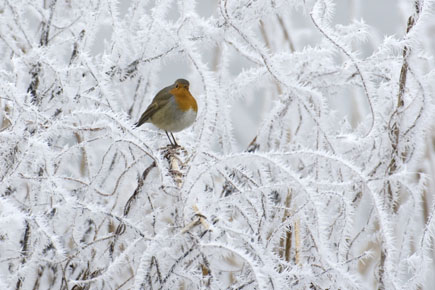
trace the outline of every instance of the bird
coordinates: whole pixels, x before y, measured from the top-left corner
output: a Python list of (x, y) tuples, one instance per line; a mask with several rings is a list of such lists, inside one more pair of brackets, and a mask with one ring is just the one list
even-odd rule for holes
[(189, 81), (182, 79), (177, 79), (174, 83), (160, 90), (153, 99), (151, 103), (143, 113), (135, 125), (137, 128), (145, 123), (151, 123), (160, 129), (164, 130), (170, 142), (173, 147), (179, 147), (173, 134), (173, 132), (178, 132), (187, 128), (193, 124), (196, 119), (198, 108), (197, 102), (190, 92), (189, 89)]

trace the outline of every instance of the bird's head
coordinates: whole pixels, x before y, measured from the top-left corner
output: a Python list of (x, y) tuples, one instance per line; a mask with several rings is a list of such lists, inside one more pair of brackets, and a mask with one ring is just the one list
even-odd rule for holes
[(172, 95), (182, 97), (188, 95), (190, 95), (189, 89), (189, 85), (190, 85), (188, 81), (184, 79), (177, 79), (174, 84), (173, 84), (171, 89), (170, 92)]
[(196, 101), (191, 94), (189, 90), (189, 85), (190, 85), (188, 81), (184, 79), (177, 79), (173, 85), (171, 90), (169, 91), (174, 97), (175, 95), (176, 100), (183, 111), (185, 111), (191, 108), (195, 111), (197, 111), (197, 105)]
[(184, 79), (177, 79), (174, 84), (174, 88), (178, 90), (189, 90), (189, 87), (190, 85), (188, 81)]

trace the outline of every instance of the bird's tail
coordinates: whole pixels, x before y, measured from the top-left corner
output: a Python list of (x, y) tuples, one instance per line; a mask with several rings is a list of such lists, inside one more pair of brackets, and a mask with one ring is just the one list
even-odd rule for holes
[(142, 117), (134, 124), (137, 128), (138, 127), (144, 124), (148, 119), (148, 118), (146, 119)]

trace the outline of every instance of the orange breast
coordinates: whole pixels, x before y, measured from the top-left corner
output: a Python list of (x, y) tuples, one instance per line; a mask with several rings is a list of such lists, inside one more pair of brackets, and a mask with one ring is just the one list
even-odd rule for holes
[(170, 92), (175, 98), (175, 100), (181, 110), (185, 112), (191, 109), (193, 109), (197, 113), (198, 109), (197, 103), (195, 99), (190, 93), (187, 89), (179, 89), (173, 88)]

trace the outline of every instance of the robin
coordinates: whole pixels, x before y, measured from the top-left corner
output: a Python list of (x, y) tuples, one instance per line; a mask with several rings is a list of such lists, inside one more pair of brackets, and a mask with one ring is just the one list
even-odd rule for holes
[[(177, 79), (175, 83), (160, 90), (135, 125), (138, 127), (145, 123), (151, 122), (154, 125), (160, 129), (164, 130), (172, 146), (179, 147), (172, 132), (178, 132), (192, 125), (196, 118), (198, 109), (197, 103), (195, 99), (191, 94), (189, 90), (189, 82), (184, 79)], [(170, 135), (173, 137), (171, 141)]]

